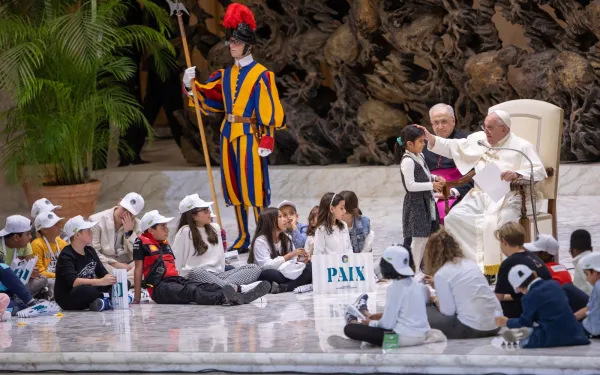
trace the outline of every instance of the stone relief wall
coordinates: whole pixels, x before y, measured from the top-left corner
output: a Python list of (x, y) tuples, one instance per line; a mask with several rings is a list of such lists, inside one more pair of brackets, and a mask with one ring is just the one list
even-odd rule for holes
[[(481, 124), (489, 106), (505, 101), (521, 98), (544, 100), (562, 107), (565, 111), (562, 157), (563, 161), (590, 161), (600, 159), (600, 42), (600, 0), (406, 0), (266, 0), (246, 2), (256, 14), (260, 44), (254, 53), (256, 59), (275, 72), (286, 112), (288, 129), (277, 134), (277, 148), (270, 161), (275, 164), (323, 165), (333, 163), (376, 164), (390, 165), (393, 161), (392, 148), (399, 131), (408, 123), (428, 124), (428, 107), (439, 102), (451, 103), (457, 115), (457, 127), (474, 130)], [(186, 1), (197, 14), (198, 24), (189, 27), (188, 38), (209, 63), (206, 73), (231, 63), (227, 48), (219, 40), (220, 32), (210, 32), (205, 24), (211, 15), (198, 9), (196, 1)], [(181, 111), (176, 115), (184, 128), (183, 154), (189, 162), (203, 164), (197, 127), (193, 113)], [(203, 119), (209, 134), (211, 158), (218, 163), (219, 148), (218, 131), (222, 116), (210, 116)], [(498, 19), (523, 30), (523, 44), (510, 44), (499, 35)], [(225, 7), (230, 1), (220, 0)]]

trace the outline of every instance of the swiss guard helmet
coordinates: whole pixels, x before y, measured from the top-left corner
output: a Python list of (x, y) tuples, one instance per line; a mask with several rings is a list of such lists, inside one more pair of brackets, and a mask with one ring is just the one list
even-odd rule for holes
[(238, 3), (232, 3), (227, 7), (222, 24), (225, 29), (225, 35), (227, 43), (232, 38), (233, 38), (247, 44), (244, 50), (244, 54), (246, 54), (250, 46), (256, 45), (256, 23), (253, 12), (247, 7)]

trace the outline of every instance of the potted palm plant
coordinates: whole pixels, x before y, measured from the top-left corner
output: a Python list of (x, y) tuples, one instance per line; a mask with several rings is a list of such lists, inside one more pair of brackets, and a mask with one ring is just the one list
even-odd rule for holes
[(109, 124), (122, 132), (135, 123), (150, 127), (135, 97), (128, 90), (125, 83), (136, 76), (138, 67), (130, 55), (133, 48), (153, 56), (157, 71), (166, 77), (174, 65), (174, 48), (165, 36), (169, 31), (170, 23), (168, 14), (150, 0), (137, 0), (147, 13), (156, 19), (159, 31), (140, 25), (124, 24), (131, 2), (119, 0), (10, 0), (0, 7), (0, 89), (9, 95), (13, 105), (0, 116), (5, 125), (0, 160), (9, 181), (23, 183), (29, 203), (43, 196), (63, 206), (62, 215), (66, 217), (78, 214), (87, 215), (93, 213), (101, 183), (92, 178), (91, 172), (96, 165), (104, 164), (110, 140)]

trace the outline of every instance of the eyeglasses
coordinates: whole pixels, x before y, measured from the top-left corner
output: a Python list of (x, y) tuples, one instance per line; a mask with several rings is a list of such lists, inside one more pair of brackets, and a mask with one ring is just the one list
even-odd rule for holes
[(234, 38), (230, 38), (226, 43), (227, 45), (240, 46), (244, 44), (245, 43), (241, 41)]
[(436, 121), (432, 122), (432, 126), (435, 127), (440, 127), (449, 125), (450, 122), (446, 120), (442, 120), (440, 121)]
[(498, 127), (499, 126), (495, 126), (487, 127), (485, 125), (481, 125), (481, 129), (484, 131), (492, 131), (494, 129)]
[(192, 214), (194, 215), (199, 213), (202, 212), (206, 213), (210, 213), (210, 209), (205, 207), (206, 208), (197, 208), (192, 210)]

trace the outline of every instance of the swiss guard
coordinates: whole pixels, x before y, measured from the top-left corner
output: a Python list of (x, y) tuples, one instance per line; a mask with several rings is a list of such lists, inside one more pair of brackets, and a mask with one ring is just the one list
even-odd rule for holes
[(285, 128), (285, 117), (275, 82), (275, 74), (254, 60), (251, 53), (256, 43), (256, 22), (252, 11), (242, 4), (232, 3), (227, 8), (222, 22), (226, 32), (226, 43), (235, 62), (232, 67), (218, 70), (212, 74), (206, 83), (202, 84), (195, 80), (196, 74), (196, 67), (186, 69), (182, 80), (187, 94), (192, 97), (192, 83), (196, 87), (203, 112), (226, 112), (220, 129), (221, 175), (221, 183), (226, 206), (234, 206), (235, 210), (239, 235), (229, 250), (236, 250), (241, 253), (248, 252), (250, 245), (250, 235), (248, 229), (248, 209), (252, 208), (256, 222), (262, 209), (270, 205), (270, 188), (267, 157), (274, 149), (274, 130)]

